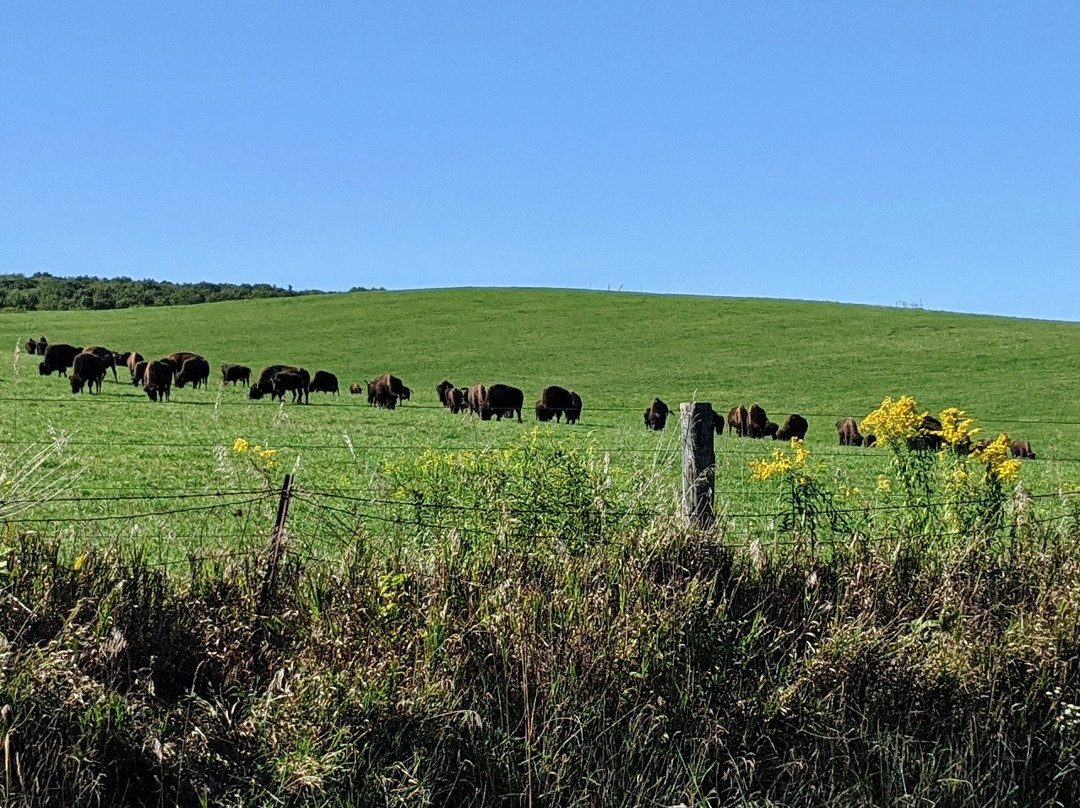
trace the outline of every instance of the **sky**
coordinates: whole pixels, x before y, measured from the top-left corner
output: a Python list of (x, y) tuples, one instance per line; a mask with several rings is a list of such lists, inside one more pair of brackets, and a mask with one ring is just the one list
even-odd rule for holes
[(1070, 2), (741, 3), (729, 2), (309, 2), (42, 2), (0, 9), (0, 271), (292, 285), (296, 288), (534, 286), (824, 300), (1080, 321), (1080, 5)]

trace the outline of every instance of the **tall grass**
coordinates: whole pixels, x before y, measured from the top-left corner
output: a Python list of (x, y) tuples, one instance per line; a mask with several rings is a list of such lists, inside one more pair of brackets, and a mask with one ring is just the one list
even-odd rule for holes
[[(375, 532), (341, 514), (340, 552), (329, 560), (291, 553), (272, 604), (256, 613), (263, 564), (256, 556), (192, 561), (184, 575), (154, 565), (137, 545), (72, 555), (57, 537), (8, 531), (0, 574), (0, 741), (5, 805), (653, 806), (658, 805), (1067, 805), (1080, 790), (1080, 555), (1074, 517), (1041, 522), (1012, 499), (1000, 522), (968, 521), (945, 537), (916, 522), (893, 521), (872, 535), (832, 535), (827, 552), (810, 553), (801, 536), (744, 543), (723, 533), (685, 531), (660, 500), (646, 504), (660, 515), (621, 521), (612, 515), (633, 510), (609, 488), (602, 457), (542, 442), (527, 450), (430, 457), (388, 469), (386, 497), (420, 494), (442, 506), (437, 521), (422, 514)], [(575, 522), (534, 524), (519, 518), (530, 502), (564, 506)]]

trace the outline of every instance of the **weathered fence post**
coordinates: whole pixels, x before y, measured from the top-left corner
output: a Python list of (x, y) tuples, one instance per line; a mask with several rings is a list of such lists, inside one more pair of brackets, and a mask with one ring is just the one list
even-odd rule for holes
[(680, 403), (680, 419), (682, 450), (682, 486), (683, 492), (682, 509), (683, 517), (690, 526), (702, 529), (710, 528), (713, 523), (715, 464), (713, 413), (711, 403)]
[(284, 479), (268, 555), (267, 565), (263, 583), (260, 592), (258, 613), (263, 616), (276, 590), (278, 572), (285, 545), (285, 526), (292, 494), (293, 474), (287, 474)]

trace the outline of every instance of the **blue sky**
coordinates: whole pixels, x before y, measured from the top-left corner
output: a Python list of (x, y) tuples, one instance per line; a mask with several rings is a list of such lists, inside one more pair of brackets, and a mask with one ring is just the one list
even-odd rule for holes
[(1080, 320), (1080, 6), (1074, 3), (569, 3), (56, 3), (47, 1), (0, 10), (0, 271), (274, 283), (299, 287), (551, 286), (828, 300)]

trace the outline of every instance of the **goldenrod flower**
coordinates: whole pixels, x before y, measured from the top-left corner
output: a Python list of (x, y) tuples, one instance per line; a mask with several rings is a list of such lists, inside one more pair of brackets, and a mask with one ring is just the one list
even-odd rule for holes
[(877, 490), (880, 492), (887, 492), (892, 490), (892, 482), (890, 478), (884, 475), (879, 475), (877, 482)]
[(900, 445), (917, 436), (921, 425), (928, 412), (919, 413), (916, 408), (916, 401), (910, 396), (905, 395), (894, 401), (891, 397), (885, 398), (880, 406), (866, 417), (859, 426), (862, 432), (874, 432), (879, 444), (886, 446)]
[[(772, 452), (772, 458), (767, 460), (750, 461), (751, 479), (755, 481), (766, 481), (774, 476), (787, 473), (796, 470), (800, 470), (804, 467), (809, 456), (809, 451), (802, 440), (794, 437), (790, 442), (794, 453), (789, 455), (782, 450), (777, 449)], [(800, 475), (797, 480), (798, 485), (804, 485), (808, 482), (805, 476)]]
[(238, 437), (234, 443), (233, 450), (238, 453), (245, 453), (250, 449), (250, 445), (243, 437)]
[(1011, 448), (1011, 442), (1007, 434), (1001, 434), (995, 440), (984, 446), (976, 448), (972, 453), (972, 457), (985, 465), (987, 477), (1004, 482), (1013, 482), (1018, 479), (1021, 465), (1019, 460), (1010, 458)]
[(966, 444), (972, 436), (978, 433), (980, 429), (974, 428), (974, 420), (966, 417), (966, 412), (957, 408), (946, 408), (940, 415), (941, 429), (933, 434), (939, 434), (947, 446), (954, 447)]

